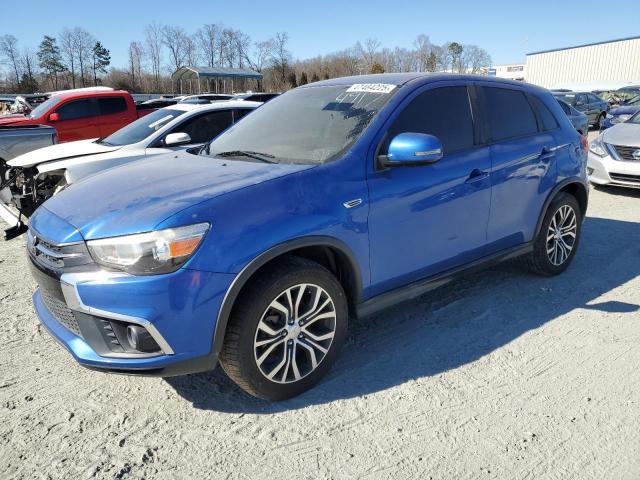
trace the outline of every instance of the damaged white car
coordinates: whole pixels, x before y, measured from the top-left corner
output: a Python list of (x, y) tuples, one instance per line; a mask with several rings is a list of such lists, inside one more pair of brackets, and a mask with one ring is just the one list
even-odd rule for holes
[(163, 154), (172, 151), (199, 147), (212, 139), (262, 103), (236, 100), (203, 105), (178, 104), (157, 110), (122, 128), (106, 138), (63, 143), (25, 153), (7, 162), (0, 160), (0, 215), (12, 228), (5, 232), (5, 239), (13, 238), (27, 231), (26, 221), (36, 208), (47, 199), (72, 183), (100, 171), (153, 155)]

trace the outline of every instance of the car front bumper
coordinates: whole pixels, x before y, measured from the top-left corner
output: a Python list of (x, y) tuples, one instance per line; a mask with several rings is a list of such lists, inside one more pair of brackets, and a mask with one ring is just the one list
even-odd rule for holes
[[(217, 360), (212, 349), (216, 320), (223, 298), (235, 275), (197, 271), (184, 268), (167, 275), (139, 276), (103, 271), (63, 274), (59, 279), (49, 275), (31, 261), (32, 271), (39, 285), (33, 296), (35, 310), (40, 320), (50, 334), (71, 353), (75, 360), (85, 367), (111, 371), (117, 373), (168, 376), (204, 371), (214, 368)], [(139, 325), (145, 328), (160, 347), (160, 351), (150, 353), (110, 352), (98, 331), (110, 322)]]
[(615, 159), (610, 155), (600, 157), (589, 150), (588, 159), (588, 163), (589, 179), (592, 183), (602, 185), (615, 185), (633, 187), (640, 187), (640, 161), (620, 161)]

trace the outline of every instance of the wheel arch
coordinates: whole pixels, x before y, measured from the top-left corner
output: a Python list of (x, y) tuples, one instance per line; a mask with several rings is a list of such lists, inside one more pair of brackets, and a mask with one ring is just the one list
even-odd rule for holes
[(581, 212), (583, 219), (586, 214), (588, 203), (588, 189), (583, 180), (577, 177), (572, 177), (564, 180), (554, 187), (554, 188), (547, 197), (540, 214), (538, 220), (534, 236), (535, 239), (539, 233), (548, 209), (550, 205), (559, 193), (563, 192), (568, 193), (575, 197), (580, 207)]
[(249, 262), (237, 275), (226, 293), (218, 313), (212, 344), (212, 353), (217, 357), (222, 349), (228, 321), (236, 301), (249, 281), (265, 267), (287, 256), (299, 256), (319, 263), (336, 275), (347, 296), (350, 313), (354, 314), (356, 305), (360, 302), (362, 293), (362, 279), (360, 269), (354, 255), (349, 247), (343, 242), (333, 237), (323, 236), (311, 236), (296, 239), (277, 245), (262, 253)]

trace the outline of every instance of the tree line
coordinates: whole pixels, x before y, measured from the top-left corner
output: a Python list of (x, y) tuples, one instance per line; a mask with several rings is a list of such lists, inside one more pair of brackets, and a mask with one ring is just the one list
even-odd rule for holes
[[(130, 42), (127, 54), (127, 65), (112, 66), (110, 51), (99, 40), (82, 28), (64, 29), (57, 37), (45, 35), (36, 49), (20, 46), (17, 38), (10, 34), (0, 35), (0, 60), (4, 66), (3, 77), (0, 81), (0, 91), (28, 93), (100, 85), (109, 86), (137, 93), (162, 93), (175, 92), (179, 86), (173, 84), (170, 75), (182, 66), (246, 68), (262, 73), (263, 79), (260, 88), (266, 91), (281, 91), (310, 82), (341, 76), (371, 73), (419, 71), (433, 72), (440, 71), (467, 73), (482, 73), (492, 64), (488, 52), (477, 46), (451, 42), (440, 45), (432, 43), (427, 35), (418, 35), (411, 48), (384, 47), (378, 39), (370, 38), (343, 50), (311, 58), (294, 60), (289, 49), (290, 39), (286, 32), (278, 32), (271, 38), (255, 41), (246, 33), (221, 24), (205, 24), (192, 34), (179, 26), (153, 23), (145, 26), (143, 37)], [(255, 84), (235, 81), (234, 89), (256, 88)], [(220, 90), (232, 88), (227, 84), (209, 85), (208, 88)]]

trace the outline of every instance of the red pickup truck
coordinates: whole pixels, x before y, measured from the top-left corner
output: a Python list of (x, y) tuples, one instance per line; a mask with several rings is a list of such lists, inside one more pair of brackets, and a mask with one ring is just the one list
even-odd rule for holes
[(0, 126), (7, 125), (49, 125), (56, 129), (59, 142), (105, 137), (133, 121), (151, 112), (153, 108), (140, 109), (135, 103), (131, 95), (125, 91), (105, 90), (107, 91), (82, 91), (63, 93), (54, 95), (38, 106), (27, 115), (12, 115), (0, 117)]

